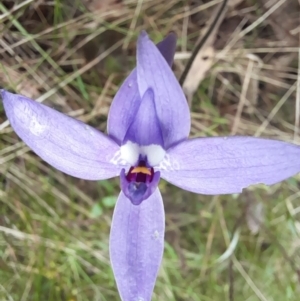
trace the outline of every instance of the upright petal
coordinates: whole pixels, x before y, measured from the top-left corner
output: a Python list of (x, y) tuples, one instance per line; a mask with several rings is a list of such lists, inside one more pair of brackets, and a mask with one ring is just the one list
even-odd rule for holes
[(138, 206), (133, 205), (125, 195), (121, 192), (115, 208), (111, 227), (110, 240), (110, 258), (118, 288), (122, 301), (150, 301), (158, 271), (162, 258), (164, 246), (164, 231), (165, 225), (163, 204), (161, 195), (158, 188), (150, 197)]
[(110, 163), (115, 153), (119, 150), (119, 146), (111, 139), (95, 129), (81, 122), (56, 111), (44, 105), (38, 103), (26, 97), (10, 93), (6, 91), (2, 90), (2, 95), (5, 112), (13, 128), (20, 138), (38, 155), (48, 163), (61, 171), (78, 178), (93, 180), (97, 180), (104, 179), (120, 175), (121, 167), (115, 165)]
[[(108, 121), (107, 130), (110, 137), (111, 137), (121, 145), (129, 126), (132, 122), (136, 114), (140, 104), (141, 100), (137, 84), (137, 78), (136, 67), (125, 80), (116, 94), (112, 103), (110, 109), (108, 116)], [(176, 48), (176, 36), (174, 33), (170, 33), (164, 40), (157, 44), (157, 47), (161, 53), (170, 66), (172, 66), (175, 52)]]
[(177, 80), (170, 67), (145, 32), (142, 32), (138, 40), (137, 57), (137, 78), (140, 95), (143, 95), (149, 88), (153, 89), (155, 97), (155, 104), (158, 118), (160, 122), (163, 137), (166, 148), (168, 148), (178, 142), (185, 139), (189, 135), (190, 129), (190, 114), (187, 102), (183, 92)]
[(142, 102), (136, 115), (126, 134), (124, 142), (131, 141), (140, 145), (150, 145), (154, 144), (164, 147), (164, 145), (160, 126), (155, 107), (153, 89), (148, 89), (145, 93), (142, 99)]
[(110, 137), (112, 138), (120, 145), (124, 139), (126, 133), (135, 116), (140, 105), (141, 99), (137, 85), (137, 81), (136, 70), (135, 68), (125, 80), (117, 92), (113, 100), (109, 111), (107, 123), (107, 130)]
[(175, 56), (177, 38), (175, 33), (174, 32), (170, 32), (163, 40), (156, 45), (158, 49), (170, 67), (172, 67), (174, 59), (174, 54)]
[(268, 185), (272, 185), (288, 178), (300, 172), (300, 147), (293, 144), (287, 143), (281, 141), (258, 138), (246, 137), (220, 137), (216, 138), (200, 138), (188, 140), (180, 144), (169, 150), (167, 158), (160, 164), (161, 177), (175, 185), (190, 191), (203, 194), (225, 194), (240, 193), (242, 189), (252, 185), (262, 183)]

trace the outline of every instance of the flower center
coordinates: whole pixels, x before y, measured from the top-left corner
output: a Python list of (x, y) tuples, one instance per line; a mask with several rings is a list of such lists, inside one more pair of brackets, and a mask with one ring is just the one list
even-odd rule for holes
[(152, 144), (148, 145), (140, 145), (131, 141), (128, 141), (120, 147), (120, 159), (124, 162), (131, 166), (126, 174), (124, 167), (122, 170), (120, 176), (120, 182), (122, 191), (130, 200), (133, 205), (138, 205), (149, 197), (156, 189), (160, 178), (160, 171), (154, 171), (155, 166), (161, 163), (165, 156), (165, 151), (161, 145)]
[(121, 158), (133, 166), (137, 164), (140, 157), (146, 158), (147, 162), (150, 166), (156, 166), (164, 159), (166, 151), (159, 145), (151, 144), (152, 145), (141, 146), (136, 143), (129, 141), (128, 141), (123, 145), (120, 147)]
[(146, 162), (142, 160), (141, 160), (138, 165), (139, 166), (134, 167), (132, 166), (129, 170), (126, 176), (126, 178), (129, 182), (144, 183), (149, 183), (152, 181), (154, 173), (154, 169), (152, 167), (150, 168), (146, 167)]
[(160, 176), (160, 171), (155, 172), (153, 167), (149, 165), (147, 159), (141, 158), (137, 164), (132, 165), (127, 173), (125, 173), (125, 169), (122, 169), (120, 176), (120, 180), (121, 188), (124, 194), (129, 198), (133, 205), (139, 205), (142, 201), (147, 199), (155, 190), (159, 182)]

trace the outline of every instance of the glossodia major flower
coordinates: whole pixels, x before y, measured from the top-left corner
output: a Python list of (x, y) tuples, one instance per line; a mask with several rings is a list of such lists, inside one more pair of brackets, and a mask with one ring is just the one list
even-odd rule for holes
[(113, 100), (108, 118), (108, 136), (89, 126), (25, 97), (2, 90), (4, 108), (12, 126), (21, 139), (37, 154), (54, 167), (70, 175), (87, 180), (100, 180), (120, 176), (121, 190), (114, 212), (110, 237), (110, 257), (120, 296), (123, 301), (150, 301), (162, 257), (164, 245), (164, 212), (162, 198), (157, 185), (161, 177), (177, 186), (192, 192), (212, 195), (239, 193), (247, 186), (260, 183), (271, 185), (293, 176), (300, 171), (300, 148), (292, 144), (274, 140), (246, 137), (219, 137), (188, 139), (190, 128), (190, 113), (184, 94), (171, 69), (176, 43), (175, 34), (170, 34), (156, 47), (143, 31), (137, 42), (137, 66), (126, 79)]

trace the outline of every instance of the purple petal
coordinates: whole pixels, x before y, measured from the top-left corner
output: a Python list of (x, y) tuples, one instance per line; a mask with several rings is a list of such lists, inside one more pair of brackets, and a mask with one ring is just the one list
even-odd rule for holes
[(124, 142), (125, 144), (129, 140), (140, 145), (149, 145), (153, 144), (158, 145), (164, 147), (162, 135), (159, 122), (157, 116), (154, 101), (154, 95), (152, 89), (148, 89), (145, 93), (142, 99), (142, 102), (133, 121), (128, 130), (125, 137)]
[(113, 138), (117, 143), (121, 144), (124, 139), (126, 133), (136, 114), (140, 104), (141, 100), (137, 86), (136, 73), (135, 68), (125, 80), (119, 89), (113, 100), (109, 111), (107, 125), (107, 129), (109, 136)]
[(175, 33), (174, 32), (170, 32), (163, 40), (156, 45), (156, 46), (162, 55), (169, 65), (171, 67), (172, 67), (174, 59), (174, 54), (175, 56), (177, 38)]
[(171, 69), (153, 43), (149, 38), (145, 32), (142, 32), (138, 40), (137, 57), (137, 78), (140, 95), (143, 95), (149, 88), (153, 89), (155, 97), (155, 104), (158, 118), (161, 124), (161, 129), (166, 149), (167, 148), (184, 139), (189, 135), (190, 129), (190, 114), (187, 102), (183, 92), (176, 78)]
[(158, 271), (162, 258), (164, 246), (164, 229), (165, 225), (163, 204), (161, 195), (158, 188), (150, 197), (138, 206), (133, 205), (125, 195), (121, 192), (115, 208), (112, 223), (110, 237), (110, 258), (118, 288), (122, 301), (150, 301), (154, 287)]
[(119, 150), (119, 146), (111, 139), (95, 129), (81, 122), (56, 111), (44, 105), (38, 103), (26, 97), (10, 93), (6, 91), (2, 90), (2, 95), (5, 112), (13, 128), (20, 138), (38, 155), (48, 163), (63, 172), (82, 179), (95, 180), (110, 178), (120, 174), (121, 167), (110, 163), (115, 153)]
[[(126, 133), (135, 116), (140, 105), (141, 99), (138, 88), (137, 83), (137, 78), (136, 67), (125, 80), (115, 96), (110, 108), (108, 116), (108, 121), (107, 130), (110, 137), (111, 137), (120, 144), (121, 144), (124, 139)], [(176, 47), (176, 36), (174, 33), (170, 33), (164, 40), (158, 43), (157, 47), (163, 56), (171, 67), (173, 63), (173, 59)]]
[(207, 194), (225, 194), (240, 193), (242, 189), (252, 185), (262, 183), (267, 185), (271, 185), (284, 180), (300, 172), (300, 147), (292, 144), (279, 141), (259, 138), (245, 137), (219, 137), (217, 138), (201, 138), (188, 140), (181, 143), (168, 151), (168, 155), (166, 161), (162, 163), (159, 169), (161, 170), (161, 177), (175, 185), (187, 190), (198, 193)]

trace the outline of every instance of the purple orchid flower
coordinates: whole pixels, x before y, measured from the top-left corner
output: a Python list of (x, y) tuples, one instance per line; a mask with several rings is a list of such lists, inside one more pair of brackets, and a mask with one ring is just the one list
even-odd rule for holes
[(271, 185), (293, 176), (300, 171), (300, 148), (292, 144), (274, 140), (248, 137), (220, 137), (188, 139), (190, 128), (190, 113), (184, 94), (171, 69), (176, 43), (175, 34), (170, 34), (156, 47), (143, 31), (138, 39), (137, 52), (137, 66), (127, 78), (114, 98), (108, 117), (108, 136), (85, 124), (25, 97), (2, 90), (4, 108), (11, 125), (22, 140), (37, 154), (47, 162), (63, 172), (76, 177), (89, 180), (100, 180), (120, 176), (121, 190), (114, 212), (110, 236), (110, 257), (120, 296), (123, 301), (150, 301), (161, 260), (164, 246), (164, 209), (161, 195), (158, 188), (160, 177), (175, 185), (192, 192), (211, 195), (240, 193), (247, 186), (260, 183)]

